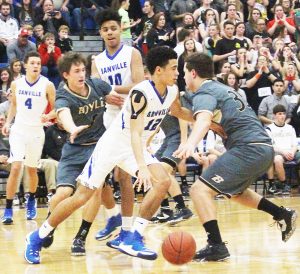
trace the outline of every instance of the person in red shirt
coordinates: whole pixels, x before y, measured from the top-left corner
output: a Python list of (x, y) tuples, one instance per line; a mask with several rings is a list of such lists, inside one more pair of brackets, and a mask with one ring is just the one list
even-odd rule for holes
[(52, 81), (56, 88), (57, 88), (61, 79), (58, 70), (57, 65), (58, 59), (62, 56), (61, 51), (59, 47), (55, 46), (55, 38), (54, 34), (50, 33), (46, 33), (43, 38), (43, 42), (39, 45), (38, 50), (39, 53), (41, 57), (42, 69), (42, 75), (46, 76), (50, 81)]
[(294, 19), (290, 17), (286, 17), (282, 5), (275, 5), (274, 8), (274, 19), (270, 21), (267, 25), (267, 30), (269, 34), (272, 38), (276, 38), (286, 27), (287, 33), (291, 36), (291, 40), (293, 40), (293, 37), (296, 30)]

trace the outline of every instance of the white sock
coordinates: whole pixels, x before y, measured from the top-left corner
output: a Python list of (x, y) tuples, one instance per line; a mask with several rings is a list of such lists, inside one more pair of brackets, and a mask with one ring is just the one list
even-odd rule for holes
[(48, 222), (48, 220), (46, 220), (41, 226), (39, 229), (39, 237), (42, 239), (46, 237), (53, 229), (54, 231), (54, 227), (50, 226)]
[(108, 218), (112, 218), (110, 217), (115, 216), (119, 214), (119, 210), (117, 206), (115, 205), (113, 208), (109, 209), (105, 209), (106, 213), (108, 217)]
[(122, 229), (128, 231), (130, 231), (131, 230), (133, 221), (133, 217), (123, 217), (122, 215)]
[(149, 222), (148, 220), (138, 217), (137, 216), (135, 220), (131, 231), (133, 232), (135, 231), (139, 232), (140, 235), (143, 235), (144, 231), (147, 226)]

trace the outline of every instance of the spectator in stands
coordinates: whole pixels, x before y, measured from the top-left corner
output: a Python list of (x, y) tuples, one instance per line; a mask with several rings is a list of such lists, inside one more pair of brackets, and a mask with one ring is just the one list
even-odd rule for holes
[(203, 23), (203, 19), (205, 19), (205, 17), (203, 17), (203, 13), (208, 9), (212, 9), (215, 14), (215, 18), (218, 24), (219, 22), (219, 15), (218, 11), (213, 8), (212, 5), (212, 1), (210, 0), (203, 0), (200, 7), (194, 11), (193, 16), (196, 23), (198, 25), (202, 23)]
[(246, 94), (244, 90), (240, 88), (239, 83), (239, 82), (236, 75), (235, 74), (230, 72), (224, 76), (224, 84), (227, 85), (233, 89), (234, 89), (235, 92), (240, 95), (240, 96), (246, 104), (248, 104)]
[(38, 7), (35, 12), (36, 13), (34, 25), (35, 25), (39, 24), (43, 26), (45, 33), (50, 32), (57, 36), (59, 27), (62, 25), (67, 25), (67, 22), (63, 19), (61, 11), (56, 10), (54, 9), (54, 5), (52, 0), (44, 0), (42, 7)]
[(284, 162), (294, 161), (299, 164), (300, 158), (300, 153), (297, 148), (297, 139), (296, 135), (295, 130), (292, 126), (286, 123), (286, 108), (282, 105), (276, 105), (273, 110), (274, 122), (267, 127), (267, 131), (272, 139), (275, 152), (274, 163), (274, 168), (280, 183), (280, 188), (274, 184), (274, 175), (273, 166), (268, 172), (268, 177), (270, 182), (270, 186), (268, 190), (269, 193), (278, 194), (280, 193), (285, 194), (290, 194), (291, 188), (286, 181), (286, 177), (284, 167)]
[(285, 67), (282, 75), (284, 80), (285, 92), (285, 96), (286, 94), (289, 98), (291, 103), (297, 104), (299, 95), (298, 94), (300, 91), (300, 83), (299, 74), (295, 65), (293, 64), (295, 63), (289, 62)]
[(42, 25), (40, 24), (36, 25), (35, 24), (33, 31), (34, 29), (34, 36), (36, 39), (36, 43), (37, 49), (38, 47), (42, 42), (44, 34), (44, 29)]
[(154, 17), (154, 22), (152, 27), (149, 31), (146, 38), (147, 44), (149, 48), (152, 48), (156, 46), (169, 46), (173, 48), (174, 48), (175, 44), (175, 31), (172, 29), (167, 27), (166, 24), (166, 18), (164, 14), (165, 13), (157, 13)]
[(258, 112), (258, 116), (262, 123), (266, 126), (274, 122), (273, 117), (274, 119), (273, 111), (274, 107), (279, 104), (285, 107), (286, 111), (286, 123), (289, 123), (291, 118), (292, 112), (292, 107), (288, 99), (284, 96), (283, 95), (285, 90), (284, 85), (284, 81), (280, 79), (276, 79), (272, 84), (273, 94), (266, 97), (262, 100), (259, 106)]
[(68, 26), (65, 25), (61, 25), (58, 32), (58, 38), (56, 41), (56, 46), (60, 48), (62, 54), (63, 54), (67, 52), (72, 51), (73, 47), (73, 42), (71, 38), (69, 38), (69, 32), (70, 30)]
[[(243, 8), (243, 7), (242, 3), (238, 0), (227, 0), (223, 1), (226, 3), (225, 10), (225, 11), (220, 14), (220, 22), (224, 22), (223, 21), (228, 19), (231, 21), (235, 22), (235, 20), (242, 21), (244, 21)], [(234, 7), (229, 8), (232, 4)]]
[(217, 41), (221, 39), (220, 33), (220, 29), (218, 25), (217, 24), (213, 24), (208, 27), (208, 37), (205, 38), (203, 42), (203, 49), (205, 53), (212, 57), (215, 53), (215, 49), (216, 47)]
[(248, 38), (244, 36), (245, 32), (245, 26), (244, 22), (240, 22), (236, 24), (235, 29), (235, 38), (240, 46), (236, 46), (239, 48), (246, 48), (244, 49), (249, 50), (252, 46), (252, 41)]
[(291, 49), (289, 46), (285, 45), (282, 49), (277, 56), (278, 56), (278, 60), (280, 65), (280, 70), (283, 75), (284, 70), (286, 70), (289, 63), (294, 63), (299, 70), (300, 68), (300, 63), (296, 55)]
[(257, 21), (260, 17), (261, 19), (261, 13), (259, 9), (255, 8), (253, 8), (250, 14), (250, 16), (248, 20), (245, 24), (246, 30), (246, 37), (250, 38), (252, 40), (254, 35), (255, 29), (257, 25)]
[(212, 25), (218, 24), (216, 13), (215, 14), (214, 10), (209, 8), (204, 11), (201, 16), (203, 17), (198, 27), (200, 34), (202, 40), (206, 38), (209, 34), (209, 27)]
[(61, 79), (60, 78), (57, 65), (58, 60), (61, 56), (61, 51), (59, 47), (55, 46), (55, 37), (53, 33), (46, 33), (43, 38), (43, 42), (39, 45), (38, 51), (41, 57), (42, 71), (42, 75), (46, 76), (55, 86), (57, 88)]
[(2, 114), (6, 116), (4, 117), (7, 117), (9, 108), (12, 98), (12, 93), (10, 88), (6, 91), (5, 95), (3, 94), (0, 95), (2, 96), (6, 96), (5, 100), (4, 98), (3, 100), (0, 104), (0, 115)]
[[(197, 27), (192, 13), (186, 13), (183, 18), (182, 21), (182, 26), (177, 27), (176, 30), (176, 36), (177, 38), (179, 31), (183, 28), (188, 29), (191, 33), (193, 30), (194, 34), (194, 37), (196, 41), (199, 41), (199, 31)], [(178, 42), (178, 38), (177, 39)]]
[(260, 11), (261, 15), (260, 17), (266, 20), (268, 16), (267, 15), (267, 6), (268, 8), (274, 5), (275, 0), (246, 0), (248, 1), (242, 0), (245, 6), (244, 7), (245, 18), (246, 18), (250, 17), (248, 15), (253, 9), (257, 9)]
[(300, 134), (300, 95), (298, 98), (298, 101), (296, 105), (293, 110), (290, 124), (293, 126), (296, 132), (296, 134), (299, 138)]
[(10, 69), (12, 73), (12, 76), (13, 80), (16, 80), (22, 77), (22, 64), (20, 60), (16, 58), (14, 59), (12, 59), (10, 63)]
[(243, 15), (238, 13), (237, 14), (236, 5), (230, 4), (229, 4), (226, 9), (226, 16), (224, 20), (221, 19), (220, 27), (221, 29), (221, 35), (223, 32), (224, 28), (224, 24), (229, 21), (235, 25), (239, 22), (243, 22)]
[(18, 27), (18, 23), (16, 19), (10, 16), (11, 8), (10, 4), (3, 1), (0, 5), (0, 14), (1, 12), (0, 21), (0, 58), (1, 62), (5, 61), (6, 57), (7, 48), (8, 44), (12, 43), (13, 41), (17, 39), (18, 35), (19, 28)]
[(260, 35), (262, 38), (264, 43), (265, 42), (272, 42), (272, 40), (269, 34), (266, 29), (266, 23), (265, 19), (261, 18), (258, 18), (254, 27), (252, 34), (249, 38), (252, 40), (255, 35)]
[(28, 30), (28, 35), (29, 33), (28, 40), (34, 43), (35, 45), (36, 43), (36, 39), (33, 34), (33, 27), (30, 25), (25, 25), (21, 28), (27, 29), (25, 30)]
[(34, 1), (30, 0), (21, 0), (20, 2), (20, 6), (17, 6), (16, 11), (16, 17), (21, 27), (22, 27), (25, 25), (31, 25), (33, 28), (34, 24), (34, 16), (35, 18), (34, 8), (32, 2)]
[(225, 74), (226, 76), (231, 70), (231, 64), (226, 60), (222, 60), (224, 61), (219, 62), (219, 72), (220, 73), (216, 74), (216, 79), (220, 82), (224, 83), (225, 78)]
[(6, 95), (11, 83), (13, 78), (12, 79), (12, 74), (9, 68), (3, 68), (1, 69), (0, 70), (0, 97), (1, 103), (7, 100)]
[(24, 29), (21, 29), (17, 40), (11, 43), (7, 46), (7, 52), (8, 62), (10, 62), (14, 59), (16, 58), (22, 61), (22, 63), (27, 53), (31, 51), (36, 51), (36, 45), (32, 42), (28, 40), (29, 34), (28, 30)]
[(258, 110), (260, 104), (264, 97), (271, 95), (272, 93), (270, 86), (272, 85), (272, 83), (276, 78), (270, 70), (269, 67), (270, 64), (266, 56), (262, 55), (258, 57), (256, 66), (255, 70), (249, 73), (246, 83), (247, 88), (248, 88), (246, 92), (247, 98), (248, 103), (257, 114)]
[(293, 17), (294, 13), (294, 3), (297, 1), (293, 0), (277, 0), (276, 3), (277, 4), (281, 5), (283, 9), (284, 13), (286, 17)]
[(172, 20), (175, 24), (176, 28), (182, 26), (182, 20), (186, 12), (187, 13), (193, 13), (196, 9), (197, 8), (196, 4), (194, 0), (184, 0), (186, 1), (178, 0), (174, 0), (172, 3), (170, 11), (170, 15)]

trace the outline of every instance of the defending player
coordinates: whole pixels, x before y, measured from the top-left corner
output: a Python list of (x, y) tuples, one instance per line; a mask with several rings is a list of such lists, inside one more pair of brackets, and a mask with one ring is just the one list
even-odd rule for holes
[[(51, 119), (56, 115), (53, 111), (48, 114), (44, 113), (49, 102), (52, 110), (54, 108), (55, 92), (54, 85), (45, 77), (41, 75), (41, 59), (38, 53), (34, 52), (29, 52), (24, 59), (24, 66), (26, 71), (25, 75), (11, 84), (12, 98), (6, 122), (2, 129), (3, 135), (9, 135), (10, 149), (10, 157), (8, 161), (12, 163), (10, 173), (6, 187), (6, 207), (2, 221), (3, 224), (13, 224), (13, 218), (12, 202), (16, 192), (17, 184), (17, 179), (21, 173), (22, 162), (24, 162), (29, 182), (29, 198), (26, 207), (26, 216), (27, 220), (33, 220), (37, 216), (35, 195), (38, 182), (37, 169), (38, 161), (41, 155), (44, 143), (45, 136), (42, 124)], [(11, 126), (14, 118), (14, 124)]]
[(211, 80), (213, 76), (213, 63), (211, 58), (204, 54), (198, 53), (187, 57), (184, 71), (187, 88), (193, 92), (193, 110), (196, 121), (187, 142), (179, 147), (174, 156), (180, 158), (187, 158), (193, 154), (198, 143), (203, 139), (215, 117), (219, 117), (218, 121), (227, 135), (225, 142), (226, 152), (204, 171), (191, 188), (190, 193), (200, 220), (203, 225), (208, 237), (208, 245), (196, 253), (195, 260), (206, 261), (218, 261), (227, 259), (230, 255), (226, 246), (222, 240), (217, 221), (214, 200), (215, 194), (222, 194), (243, 205), (267, 212), (272, 215), (274, 220), (279, 224), (282, 234), (282, 239), (285, 243), (292, 235), (296, 227), (297, 211), (275, 205), (252, 190), (249, 187), (259, 176), (266, 172), (273, 162), (274, 151), (269, 137), (251, 108), (243, 102), (242, 98), (230, 88), (218, 82)]

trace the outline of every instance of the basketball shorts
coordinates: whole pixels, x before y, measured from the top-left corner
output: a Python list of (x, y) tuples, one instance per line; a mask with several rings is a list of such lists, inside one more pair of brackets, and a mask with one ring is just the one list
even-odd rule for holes
[(231, 196), (240, 194), (252, 184), (256, 181), (257, 178), (264, 174), (273, 163), (274, 153), (273, 147), (269, 145), (253, 144), (247, 144), (235, 147), (227, 151), (210, 166), (202, 174), (199, 178), (201, 182), (205, 183), (209, 187), (216, 191), (216, 192), (224, 195), (230, 198)]
[(166, 163), (174, 168), (178, 165), (181, 160), (180, 158), (176, 158), (172, 156), (173, 152), (177, 150), (180, 144), (180, 136), (178, 135), (174, 135), (168, 138), (165, 138), (161, 146), (155, 154), (155, 157), (162, 162)]
[[(87, 163), (84, 168), (84, 169), (77, 179), (80, 183), (87, 187), (91, 189), (95, 189), (103, 186), (106, 177), (116, 165), (122, 168), (126, 172), (132, 176), (136, 177), (136, 175), (138, 168), (133, 152), (131, 145), (130, 137), (121, 135), (116, 138), (109, 134), (105, 135), (105, 133), (98, 142), (94, 151), (92, 155)], [(155, 157), (148, 152), (145, 147), (143, 152), (145, 161), (147, 165), (154, 164), (159, 162)]]
[(22, 125), (22, 126), (14, 124), (11, 128), (9, 137), (10, 149), (10, 153), (9, 162), (12, 163), (18, 161), (24, 162), (24, 165), (34, 168), (38, 166), (38, 162), (41, 156), (44, 144), (45, 139), (45, 135), (44, 131), (42, 127), (35, 127)]
[(65, 143), (62, 150), (62, 155), (58, 165), (57, 176), (57, 182), (56, 186), (59, 187), (63, 186), (67, 186), (71, 187), (75, 189), (77, 184), (76, 179), (83, 169), (85, 165), (91, 156), (95, 148), (96, 144), (92, 145), (72, 145), (68, 143)]

